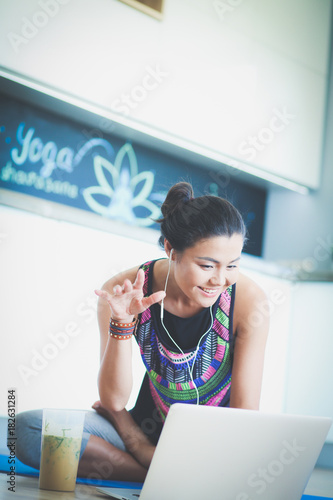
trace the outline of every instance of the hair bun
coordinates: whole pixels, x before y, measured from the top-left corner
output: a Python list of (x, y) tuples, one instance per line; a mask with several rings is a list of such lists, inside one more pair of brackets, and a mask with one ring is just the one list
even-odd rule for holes
[(191, 184), (184, 182), (180, 182), (171, 187), (161, 208), (163, 217), (155, 222), (161, 223), (161, 234), (159, 240), (160, 246), (164, 249), (166, 240), (177, 252), (182, 252), (188, 248), (193, 247), (198, 241), (216, 236), (225, 236), (229, 237), (236, 233), (241, 235), (244, 243), (246, 239), (246, 227), (241, 215), (236, 208), (228, 200), (212, 195), (205, 195), (194, 198)]
[(191, 184), (184, 182), (179, 182), (173, 186), (169, 191), (165, 200), (161, 208), (162, 213), (164, 218), (169, 216), (180, 209), (182, 205), (190, 200), (194, 197), (194, 193)]

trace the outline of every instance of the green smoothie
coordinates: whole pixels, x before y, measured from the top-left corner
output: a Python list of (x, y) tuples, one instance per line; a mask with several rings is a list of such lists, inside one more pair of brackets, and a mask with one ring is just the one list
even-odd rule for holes
[(74, 491), (76, 481), (79, 457), (80, 457), (81, 438), (63, 437), (48, 435), (43, 435), (40, 467), (39, 488), (43, 489), (61, 491)]

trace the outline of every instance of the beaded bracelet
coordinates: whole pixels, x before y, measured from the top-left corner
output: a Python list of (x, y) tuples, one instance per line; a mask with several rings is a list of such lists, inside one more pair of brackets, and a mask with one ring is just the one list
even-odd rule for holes
[(112, 319), (111, 317), (110, 320), (110, 325), (121, 329), (125, 328), (130, 328), (134, 327), (136, 323), (136, 318), (133, 322), (123, 323), (120, 322)]
[(129, 339), (132, 337), (136, 323), (136, 320), (132, 322), (127, 323), (123, 323), (116, 321), (111, 318), (110, 320), (109, 329), (109, 335), (113, 338), (117, 339), (118, 340), (124, 340)]

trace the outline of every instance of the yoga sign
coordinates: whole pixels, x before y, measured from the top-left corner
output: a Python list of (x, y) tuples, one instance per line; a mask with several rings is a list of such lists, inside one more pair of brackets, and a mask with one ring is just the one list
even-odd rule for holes
[(20, 103), (8, 99), (1, 104), (8, 108), (0, 120), (0, 187), (23, 193), (96, 213), (106, 217), (120, 220), (138, 226), (152, 226), (160, 214), (159, 204), (164, 198), (163, 193), (155, 192), (155, 172), (148, 169), (140, 171), (137, 156), (132, 145), (115, 140), (98, 137), (85, 140), (82, 132), (77, 124), (73, 123), (60, 124), (57, 118), (50, 116), (46, 117), (42, 110), (34, 110)]

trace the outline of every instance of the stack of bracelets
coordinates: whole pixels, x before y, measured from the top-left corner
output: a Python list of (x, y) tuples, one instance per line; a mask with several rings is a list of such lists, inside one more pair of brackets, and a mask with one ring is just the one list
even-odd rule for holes
[(129, 339), (132, 337), (136, 323), (136, 319), (132, 322), (127, 323), (123, 323), (116, 321), (111, 318), (110, 320), (109, 327), (109, 336), (118, 340), (124, 340)]

